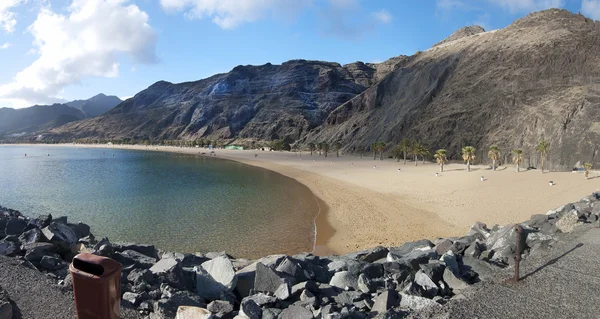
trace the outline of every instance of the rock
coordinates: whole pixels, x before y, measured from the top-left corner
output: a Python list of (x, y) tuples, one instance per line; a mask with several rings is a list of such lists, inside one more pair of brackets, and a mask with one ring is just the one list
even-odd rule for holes
[(50, 225), (42, 229), (42, 232), (46, 239), (51, 242), (68, 246), (72, 245), (77, 243), (78, 238), (74, 231), (71, 228), (64, 224), (59, 222), (53, 221)]
[[(181, 263), (182, 267), (187, 267), (192, 268), (196, 266), (200, 266), (203, 263), (209, 260), (210, 259), (203, 256), (194, 254), (184, 254), (182, 260), (181, 258)], [(165, 258), (164, 255), (163, 258)]]
[(282, 311), (281, 309), (275, 308), (263, 308), (262, 315), (262, 319), (277, 319)]
[(61, 216), (56, 218), (55, 218), (51, 221), (53, 221), (57, 223), (61, 223), (65, 225), (67, 225), (68, 218), (66, 217), (68, 216)]
[(238, 280), (235, 290), (238, 295), (242, 298), (247, 296), (250, 294), (250, 290), (254, 288), (255, 277), (256, 273), (256, 268), (259, 263), (268, 266), (274, 267), (281, 262), (286, 255), (269, 255), (271, 256), (264, 257), (236, 272), (236, 276)]
[(432, 298), (438, 294), (439, 288), (422, 270), (420, 270), (415, 274), (414, 283), (417, 284), (422, 290), (422, 295), (429, 298)]
[(373, 282), (366, 276), (364, 274), (360, 274), (358, 278), (357, 285), (358, 290), (359, 290), (365, 293), (373, 293), (377, 289), (377, 285)]
[(550, 242), (554, 241), (554, 236), (540, 232), (527, 232), (523, 234), (526, 236), (526, 243), (527, 247), (533, 247), (535, 244), (543, 242), (552, 243)]
[(467, 256), (475, 258), (480, 258), (481, 254), (486, 248), (484, 243), (478, 241), (474, 241), (464, 252), (464, 256)]
[(417, 241), (411, 242), (406, 243), (401, 246), (392, 248), (389, 249), (389, 253), (391, 253), (394, 255), (399, 256), (403, 256), (408, 254), (417, 249), (421, 250), (425, 249), (428, 249), (435, 246), (434, 245), (430, 240), (425, 239)]
[(7, 301), (0, 300), (0, 319), (11, 319), (13, 318), (13, 314), (12, 307), (11, 303)]
[(450, 252), (451, 251), (456, 255), (462, 255), (466, 249), (471, 243), (470, 241), (461, 239), (454, 242), (450, 248)]
[(305, 308), (298, 306), (292, 305), (282, 311), (279, 316), (280, 319), (312, 319), (313, 317), (313, 313), (309, 310)]
[(145, 297), (147, 298), (142, 297), (142, 295), (137, 293), (127, 292), (125, 292), (122, 297), (122, 300), (126, 301), (134, 307), (137, 307), (141, 302), (145, 300), (150, 299), (150, 297), (146, 292)]
[(23, 219), (17, 218), (10, 218), (6, 223), (4, 230), (5, 235), (20, 235), (24, 230), (28, 224), (28, 221)]
[(496, 274), (500, 268), (492, 265), (485, 261), (470, 257), (466, 256), (462, 258), (461, 274), (463, 274), (467, 271), (471, 270), (478, 274), (479, 279), (483, 280), (487, 280), (493, 278)]
[(121, 263), (124, 267), (131, 266), (138, 268), (142, 268), (147, 269), (153, 266), (156, 261), (153, 257), (147, 256), (136, 251), (132, 250), (125, 250), (121, 252), (114, 253), (113, 258), (117, 261)]
[(244, 298), (242, 301), (245, 300), (252, 300), (258, 305), (262, 307), (262, 306), (275, 303), (277, 302), (277, 298), (263, 293), (258, 293)]
[(529, 221), (528, 221), (524, 223), (528, 225), (531, 227), (538, 229), (542, 228), (544, 224), (548, 223), (549, 217), (548, 219), (548, 215), (538, 214), (534, 215), (532, 215)]
[(241, 304), (240, 309), (240, 315), (244, 316), (251, 319), (257, 319), (262, 318), (262, 309), (252, 300), (248, 299), (244, 299)]
[(43, 241), (42, 240), (42, 234), (40, 230), (36, 228), (32, 229), (22, 233), (18, 238), (18, 239), (21, 244), (22, 245), (26, 245), (35, 243)]
[(439, 256), (434, 249), (430, 249), (424, 248), (426, 249), (417, 249), (406, 255), (401, 257), (392, 254), (388, 254), (388, 261), (394, 261), (398, 262), (403, 263), (412, 267), (412, 269), (416, 270), (420, 269), (418, 265), (427, 263), (431, 260), (438, 259)]
[(154, 280), (154, 276), (153, 276), (152, 272), (146, 269), (133, 269), (127, 276), (127, 280), (135, 284), (142, 283), (149, 284), (153, 284)]
[(446, 266), (448, 268), (455, 274), (459, 274), (459, 267), (457, 259), (455, 254), (450, 250), (443, 254), (440, 259)]
[(233, 256), (232, 256), (228, 254), (224, 251), (220, 251), (222, 252), (209, 252), (205, 254), (205, 257), (209, 259), (214, 259), (219, 257), (223, 257), (229, 259), (229, 260), (234, 259)]
[(75, 232), (77, 239), (86, 237), (90, 235), (90, 226), (81, 222), (76, 223), (78, 224), (66, 224)]
[(154, 275), (162, 278), (170, 285), (176, 288), (181, 289), (185, 288), (185, 281), (182, 272), (182, 268), (179, 260), (172, 258), (164, 258), (160, 260), (150, 268), (150, 272)]
[(423, 272), (434, 282), (438, 282), (442, 280), (444, 269), (445, 271), (445, 265), (439, 262), (430, 262), (432, 263), (425, 264), (421, 264), (420, 267)]
[[(282, 273), (292, 277), (295, 278), (302, 272), (302, 270), (299, 265), (295, 261), (288, 257), (285, 257), (277, 267), (275, 270), (280, 273)], [(308, 278), (304, 278), (305, 280)]]
[(206, 309), (198, 307), (183, 306), (179, 306), (177, 310), (175, 319), (212, 319), (213, 317), (211, 313)]
[(452, 292), (456, 294), (459, 291), (468, 287), (468, 284), (457, 277), (453, 272), (446, 268), (443, 273), (443, 278), (444, 282), (448, 285), (451, 290), (452, 288)]
[(393, 290), (386, 290), (378, 295), (375, 299), (371, 311), (375, 314), (384, 313), (393, 308), (399, 306), (400, 302), (400, 296), (397, 291)]
[(49, 243), (34, 243), (32, 244), (25, 245), (21, 248), (26, 251), (25, 259), (35, 264), (40, 262), (43, 257), (47, 255), (51, 255), (57, 251), (57, 247)]
[(256, 274), (255, 278), (254, 287), (255, 291), (260, 292), (269, 292), (274, 294), (280, 287), (284, 282), (282, 278), (270, 268), (266, 266), (259, 262), (256, 266)]
[(228, 258), (224, 257), (218, 257), (205, 262), (199, 267), (195, 267), (196, 273), (196, 289), (199, 296), (209, 300), (217, 300), (223, 293), (227, 293), (231, 291), (235, 288), (237, 281), (237, 277), (232, 264)]
[(206, 305), (205, 301), (199, 296), (191, 292), (187, 291), (176, 291), (171, 293), (171, 295), (168, 299), (169, 303), (174, 306), (191, 306), (204, 308)]
[(441, 307), (441, 305), (431, 299), (403, 294), (401, 293), (400, 303), (400, 307), (404, 308), (408, 308), (414, 311), (419, 311), (429, 307)]
[(378, 263), (371, 263), (373, 264), (368, 264), (363, 267), (362, 267), (361, 271), (367, 278), (371, 279), (375, 279), (382, 278), (385, 274), (383, 265)]
[(490, 230), (488, 229), (486, 224), (479, 222), (475, 222), (477, 223), (474, 223), (468, 233), (468, 235), (479, 234), (483, 236), (484, 238), (488, 238), (490, 235)]
[(336, 259), (327, 264), (327, 269), (331, 272), (347, 271), (350, 268), (354, 266), (359, 266), (362, 264), (361, 263), (355, 260), (351, 259)]
[(63, 261), (62, 259), (51, 256), (43, 256), (41, 260), (40, 261), (40, 267), (45, 269), (48, 270), (55, 270), (63, 267)]
[(341, 271), (334, 274), (329, 283), (329, 285), (343, 289), (350, 288), (354, 289), (354, 290), (358, 289), (358, 278), (348, 271)]
[(40, 215), (35, 219), (39, 222), (38, 226), (39, 228), (43, 228), (49, 226), (52, 221), (53, 218), (51, 214), (43, 214), (45, 215)]
[(377, 247), (370, 249), (352, 253), (344, 255), (343, 258), (355, 259), (356, 260), (363, 261), (371, 263), (375, 261), (386, 257), (389, 251), (386, 247), (378, 246)]
[(216, 314), (218, 315), (216, 316), (221, 318), (233, 312), (234, 310), (234, 305), (226, 301), (219, 300), (215, 300), (208, 304), (207, 309), (208, 310), (212, 313)]
[(104, 237), (98, 242), (96, 244), (93, 249), (93, 253), (101, 256), (110, 257), (114, 254), (114, 248), (113, 246), (108, 239), (108, 238)]
[(0, 240), (0, 255), (9, 256), (14, 256), (18, 254), (19, 252), (19, 248), (18, 248), (16, 243), (12, 242), (13, 241)]
[(344, 291), (337, 293), (333, 294), (332, 298), (334, 299), (337, 304), (341, 306), (348, 305), (354, 305), (355, 302), (363, 300), (363, 295), (361, 292), (353, 291)]
[(113, 245), (115, 251), (119, 252), (130, 251), (134, 251), (140, 254), (154, 258), (155, 261), (158, 260), (158, 252), (155, 247), (156, 246), (150, 245), (131, 243), (117, 243)]
[(313, 293), (317, 293), (319, 290), (319, 288), (316, 282), (312, 281), (305, 281), (307, 282), (302, 282), (295, 285), (291, 288), (291, 295), (294, 296), (298, 296), (303, 290), (307, 290)]
[(574, 228), (577, 224), (579, 219), (573, 210), (568, 213), (567, 213), (558, 220), (555, 225), (562, 233), (568, 233), (572, 232)]
[(438, 242), (434, 248), (437, 254), (440, 255), (444, 254), (445, 252), (449, 250), (453, 243), (453, 242), (447, 239), (443, 239), (439, 243)]

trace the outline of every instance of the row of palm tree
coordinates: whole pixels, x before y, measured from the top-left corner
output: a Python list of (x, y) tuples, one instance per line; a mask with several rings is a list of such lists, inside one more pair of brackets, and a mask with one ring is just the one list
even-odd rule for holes
[[(319, 151), (319, 156), (323, 153), (326, 158), (330, 149), (330, 147), (329, 143), (325, 142), (320, 142), (317, 144), (311, 142), (307, 144), (310, 151), (310, 155), (312, 156), (314, 151), (317, 150)], [(340, 157), (340, 151), (343, 146), (340, 142), (336, 142), (333, 146), (335, 151), (336, 151), (336, 157)]]

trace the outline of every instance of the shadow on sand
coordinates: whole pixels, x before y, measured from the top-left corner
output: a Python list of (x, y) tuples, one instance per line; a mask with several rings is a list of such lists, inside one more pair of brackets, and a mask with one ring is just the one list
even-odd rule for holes
[(584, 245), (583, 243), (579, 243), (574, 247), (561, 255), (549, 261), (545, 264), (539, 267), (530, 273), (523, 276), (521, 280), (527, 279), (526, 278), (531, 276), (549, 266), (556, 263), (559, 260), (575, 250), (583, 246)]

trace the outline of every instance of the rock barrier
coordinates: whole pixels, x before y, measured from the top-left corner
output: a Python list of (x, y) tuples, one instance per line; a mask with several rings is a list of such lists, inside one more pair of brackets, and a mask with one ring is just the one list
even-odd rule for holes
[[(142, 316), (151, 319), (183, 317), (191, 313), (201, 313), (203, 318), (334, 318), (403, 317), (428, 307), (438, 307), (459, 296), (461, 291), (478, 282), (494, 278), (502, 268), (510, 267), (513, 263), (517, 238), (514, 225), (488, 227), (480, 222), (475, 223), (465, 236), (410, 242), (397, 247), (379, 247), (339, 256), (318, 257), (308, 253), (295, 255), (273, 255), (254, 260), (233, 257), (224, 252), (186, 254), (162, 251), (151, 245), (128, 243), (112, 243), (106, 238), (96, 240), (88, 225), (81, 223), (69, 223), (66, 217), (53, 218), (50, 214), (31, 219), (17, 211), (0, 206), (0, 254), (21, 259), (23, 265), (44, 272), (66, 290), (72, 289), (72, 280), (67, 268), (73, 257), (80, 252), (87, 252), (112, 258), (124, 265), (121, 280), (122, 306), (137, 309)], [(533, 215), (530, 220), (520, 224), (524, 230), (521, 239), (522, 258), (526, 262), (528, 255), (542, 252), (553, 246), (563, 233), (571, 232), (578, 224), (598, 222), (600, 211), (600, 193), (595, 193), (577, 202), (560, 207), (543, 215)]]

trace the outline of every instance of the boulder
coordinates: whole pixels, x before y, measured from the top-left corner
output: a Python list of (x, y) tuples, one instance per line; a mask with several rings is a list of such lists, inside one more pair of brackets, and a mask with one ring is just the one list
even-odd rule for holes
[(468, 284), (456, 276), (453, 272), (446, 268), (443, 273), (443, 279), (444, 281), (448, 286), (455, 294), (459, 291), (468, 287)]
[[(200, 266), (203, 263), (209, 260), (209, 258), (207, 258), (201, 255), (193, 254), (184, 254), (182, 260), (181, 258), (181, 263), (182, 267), (187, 267), (192, 268), (196, 266)], [(165, 256), (162, 257), (165, 258)]]
[(364, 274), (367, 278), (371, 279), (375, 279), (382, 278), (385, 274), (383, 265), (378, 263), (371, 263), (373, 264), (368, 264), (361, 268), (359, 272), (360, 275), (360, 273)]
[(312, 319), (313, 317), (313, 313), (309, 310), (300, 306), (292, 305), (282, 311), (279, 316), (280, 319)]
[[(275, 270), (280, 273), (285, 274), (291, 277), (295, 278), (297, 277), (303, 272), (297, 262), (292, 259), (288, 257), (285, 257), (280, 263)], [(303, 277), (302, 279), (306, 280), (308, 278)]]
[(183, 271), (179, 260), (172, 258), (164, 258), (160, 260), (150, 268), (150, 272), (154, 275), (162, 278), (166, 282), (173, 287), (180, 289), (185, 288), (185, 279), (183, 275)]
[(28, 221), (24, 219), (16, 218), (10, 218), (6, 223), (4, 230), (5, 235), (20, 235), (25, 229), (28, 224)]
[(441, 307), (440, 304), (430, 299), (417, 296), (407, 295), (401, 293), (400, 303), (400, 307), (404, 308), (408, 308), (414, 311), (419, 311), (431, 307)]
[(537, 244), (543, 242), (549, 243), (553, 242), (555, 238), (550, 234), (546, 234), (542, 232), (528, 232), (525, 234), (526, 238), (526, 243), (527, 247), (532, 247)]
[(281, 315), (282, 310), (277, 308), (263, 308), (262, 315), (262, 319), (275, 319), (279, 318), (280, 313)]
[(54, 218), (52, 221), (59, 223), (61, 223), (65, 225), (67, 225), (68, 221), (68, 220), (67, 216), (59, 216), (61, 217)]
[(276, 303), (277, 302), (277, 298), (263, 293), (258, 293), (253, 295), (246, 297), (242, 299), (242, 303), (245, 300), (252, 300), (258, 305), (262, 307), (262, 306)]
[(453, 243), (453, 242), (447, 239), (443, 239), (436, 244), (434, 248), (437, 254), (440, 255), (444, 254), (445, 252), (449, 250)]
[(52, 244), (48, 243), (35, 243), (31, 244), (25, 245), (21, 248), (26, 251), (25, 259), (34, 264), (39, 264), (42, 258), (47, 255), (51, 255), (57, 251), (57, 247)]
[(226, 301), (219, 300), (215, 300), (208, 304), (207, 309), (208, 310), (212, 313), (217, 314), (217, 317), (222, 318), (227, 316), (233, 312), (234, 310), (234, 305)]
[(343, 306), (347, 305), (352, 306), (356, 302), (360, 301), (364, 299), (363, 295), (361, 292), (353, 291), (341, 291), (341, 292), (332, 294), (332, 297), (338, 305)]
[(44, 255), (40, 261), (40, 267), (47, 270), (56, 270), (60, 268), (64, 268), (63, 261), (61, 258), (53, 257), (55, 256), (50, 256), (46, 255), (45, 257)]
[(141, 303), (142, 302), (147, 300), (151, 298), (150, 297), (147, 293), (139, 293), (125, 292), (122, 297), (122, 300), (128, 303), (132, 306), (134, 307), (138, 307)]
[(240, 309), (240, 315), (244, 316), (251, 319), (258, 319), (262, 318), (262, 310), (259, 305), (256, 304), (253, 300), (249, 299), (244, 299), (241, 304)]
[(16, 256), (19, 252), (20, 251), (16, 243), (12, 242), (13, 241), (0, 240), (0, 255), (9, 256)]
[(300, 297), (300, 301), (297, 304), (297, 305), (311, 309), (317, 309), (319, 305), (319, 301), (314, 294), (307, 290), (305, 290), (301, 293)]
[(480, 257), (482, 252), (486, 249), (485, 245), (486, 244), (479, 241), (474, 241), (464, 252), (464, 256), (470, 256), (468, 257), (478, 258)]
[(485, 261), (478, 259), (466, 256), (462, 258), (461, 274), (463, 274), (470, 270), (474, 271), (478, 275), (479, 279), (483, 280), (487, 280), (495, 277), (497, 273), (501, 268), (495, 266)]
[(205, 262), (199, 267), (195, 267), (196, 275), (196, 289), (199, 296), (209, 300), (218, 300), (222, 294), (230, 292), (235, 288), (237, 281), (237, 277), (232, 264), (228, 258), (221, 256)]
[(432, 263), (424, 264), (420, 265), (421, 270), (434, 282), (438, 282), (442, 279), (445, 268), (446, 268), (445, 265), (439, 262), (430, 262)]
[(303, 290), (307, 290), (313, 293), (317, 293), (319, 291), (319, 287), (316, 282), (312, 281), (304, 281), (306, 282), (302, 282), (295, 285), (291, 288), (291, 295), (294, 296), (298, 296)]
[(479, 234), (483, 236), (484, 238), (488, 238), (490, 235), (490, 230), (488, 229), (486, 224), (479, 222), (477, 222), (473, 224), (471, 228), (467, 234), (470, 235)]
[(374, 300), (374, 303), (371, 309), (372, 313), (375, 314), (384, 313), (393, 308), (399, 306), (400, 302), (400, 296), (397, 291), (393, 290), (386, 290), (378, 295)]
[(331, 272), (347, 271), (349, 268), (354, 267), (359, 267), (361, 266), (361, 262), (351, 259), (335, 259), (333, 260), (327, 264), (327, 269)]
[(135, 284), (143, 283), (148, 284), (153, 284), (154, 280), (154, 277), (152, 272), (147, 269), (133, 269), (127, 276), (127, 280)]
[(358, 290), (362, 291), (364, 293), (374, 293), (377, 288), (377, 284), (372, 281), (364, 274), (360, 274), (358, 278), (357, 285)]
[(37, 220), (36, 226), (37, 224), (39, 228), (43, 228), (49, 226), (52, 221), (53, 218), (51, 214), (43, 214), (45, 215), (40, 215), (36, 218), (34, 219)]
[(68, 224), (68, 226), (75, 232), (77, 239), (86, 237), (90, 235), (90, 226), (81, 222), (76, 223), (78, 224)]
[(114, 254), (114, 248), (113, 246), (108, 239), (108, 238), (105, 237), (96, 243), (93, 249), (93, 253), (101, 256), (110, 257)]
[(334, 274), (329, 283), (329, 285), (343, 289), (350, 288), (357, 290), (358, 288), (358, 278), (350, 272), (348, 271), (341, 271)]
[(77, 243), (78, 238), (75, 232), (71, 228), (64, 224), (59, 222), (53, 221), (50, 225), (42, 229), (42, 232), (46, 239), (51, 242), (68, 246), (72, 245)]
[(242, 298), (247, 296), (250, 294), (250, 290), (254, 288), (254, 285), (257, 265), (260, 264), (274, 267), (281, 262), (286, 255), (271, 255), (266, 257), (262, 258), (251, 264), (241, 269), (236, 272), (236, 276), (238, 279), (235, 290), (238, 295)]
[(441, 256), (440, 261), (441, 261), (445, 264), (446, 268), (449, 268), (453, 273), (458, 274), (459, 274), (459, 267), (457, 258), (455, 254), (450, 250), (445, 253)]
[(175, 319), (212, 319), (213, 317), (211, 313), (211, 312), (206, 309), (198, 307), (184, 306), (179, 306), (176, 313)]
[(382, 259), (386, 257), (389, 251), (386, 247), (378, 246), (371, 249), (351, 253), (341, 256), (343, 258), (352, 259), (360, 261), (363, 261), (371, 263), (377, 260)]
[(390, 253), (397, 256), (403, 256), (410, 253), (415, 250), (418, 249), (422, 250), (424, 249), (428, 249), (434, 247), (434, 244), (429, 240), (425, 239), (417, 241), (411, 242), (406, 243), (401, 246), (392, 248), (389, 249), (389, 253)]
[(285, 281), (277, 273), (270, 268), (266, 266), (259, 262), (256, 266), (256, 274), (254, 283), (254, 287), (255, 291), (260, 292), (264, 292), (275, 293)]
[(571, 211), (565, 214), (557, 221), (555, 225), (559, 231), (560, 230), (563, 233), (568, 233), (572, 232), (574, 228), (577, 224), (579, 220), (578, 216), (574, 210)]
[(130, 250), (127, 250), (113, 254), (113, 258), (119, 262), (125, 267), (130, 266), (137, 268), (141, 268), (148, 269), (152, 267), (156, 261), (156, 259), (152, 257), (142, 254), (136, 251)]
[(29, 230), (21, 234), (18, 238), (21, 245), (26, 245), (41, 242), (43, 238), (42, 233), (39, 229), (35, 228), (30, 230)]
[(115, 243), (113, 246), (115, 250), (119, 252), (128, 251), (134, 251), (140, 254), (154, 258), (156, 260), (159, 258), (157, 249), (153, 245), (149, 245), (132, 243)]
[(429, 298), (432, 298), (438, 294), (439, 288), (422, 270), (420, 270), (415, 274), (414, 283), (417, 285), (422, 289), (422, 295)]
[(222, 252), (209, 252), (204, 255), (206, 258), (210, 259), (214, 259), (220, 257), (224, 257), (230, 260), (234, 259), (233, 256), (232, 256), (228, 254), (224, 251), (220, 251)]
[(408, 254), (403, 256), (399, 256), (395, 255), (390, 252), (387, 258), (388, 262), (394, 262), (394, 261), (409, 265), (415, 270), (418, 270), (420, 264), (428, 263), (430, 259), (431, 260), (439, 259), (439, 256), (435, 250), (430, 248), (423, 248), (417, 249)]
[(534, 215), (532, 215), (529, 221), (528, 221), (524, 223), (536, 229), (541, 229), (548, 221), (549, 220), (548, 215), (538, 214)]

